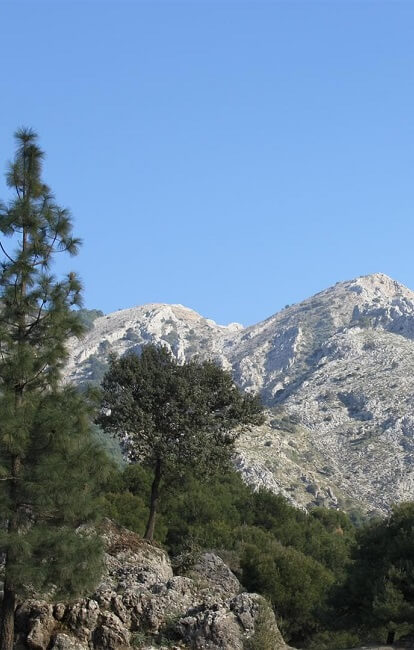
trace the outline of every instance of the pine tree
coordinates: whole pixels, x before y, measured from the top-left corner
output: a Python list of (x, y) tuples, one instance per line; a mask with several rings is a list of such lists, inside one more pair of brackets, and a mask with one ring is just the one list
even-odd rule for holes
[[(0, 205), (0, 246), (2, 257), (0, 269), (0, 479), (0, 549), (5, 559), (4, 586), (0, 626), (1, 650), (12, 650), (14, 637), (14, 615), (17, 599), (33, 593), (60, 595), (71, 595), (90, 585), (99, 573), (100, 549), (93, 535), (76, 534), (76, 527), (93, 519), (96, 509), (96, 489), (90, 478), (104, 460), (89, 436), (89, 415), (86, 403), (72, 387), (59, 387), (60, 373), (67, 357), (66, 344), (68, 337), (82, 334), (82, 325), (73, 307), (81, 304), (81, 286), (75, 274), (71, 273), (60, 282), (52, 275), (51, 268), (56, 252), (76, 254), (80, 242), (72, 236), (72, 225), (68, 211), (58, 206), (51, 192), (41, 179), (43, 153), (38, 147), (36, 134), (27, 128), (16, 132), (17, 148), (14, 161), (8, 166), (7, 183), (14, 195), (7, 205)], [(6, 246), (7, 237), (12, 247)]]
[(256, 396), (245, 394), (235, 385), (231, 375), (212, 362), (191, 361), (181, 365), (165, 348), (148, 345), (143, 348), (140, 356), (130, 355), (119, 359), (112, 358), (109, 369), (102, 382), (102, 410), (98, 422), (106, 430), (119, 436), (128, 450), (131, 460), (140, 462), (153, 470), (153, 478), (150, 501), (150, 512), (145, 534), (146, 539), (153, 540), (156, 515), (162, 479), (167, 473), (171, 476), (184, 475), (190, 471), (196, 471), (198, 476), (207, 475), (218, 468), (227, 464), (234, 450), (234, 443), (243, 425), (260, 424), (263, 420), (261, 402)]

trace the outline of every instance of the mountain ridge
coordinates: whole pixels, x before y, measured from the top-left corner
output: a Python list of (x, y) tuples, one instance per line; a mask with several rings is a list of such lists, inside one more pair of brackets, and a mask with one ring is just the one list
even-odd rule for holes
[(387, 512), (392, 502), (404, 500), (412, 495), (414, 487), (414, 418), (412, 414), (414, 387), (414, 292), (381, 272), (336, 284), (295, 305), (289, 306), (258, 323), (247, 327), (238, 324), (220, 325), (185, 306), (153, 303), (115, 312), (95, 319), (93, 327), (81, 342), (71, 341), (66, 377), (79, 383), (99, 380), (103, 374), (109, 353), (138, 352), (143, 344), (152, 343), (165, 345), (181, 362), (193, 357), (214, 359), (224, 368), (232, 371), (236, 382), (247, 391), (260, 392), (268, 410), (267, 424), (240, 440), (237, 464), (245, 479), (257, 486), (263, 485), (283, 494), (301, 508), (323, 503), (331, 507), (358, 507), (365, 511)]

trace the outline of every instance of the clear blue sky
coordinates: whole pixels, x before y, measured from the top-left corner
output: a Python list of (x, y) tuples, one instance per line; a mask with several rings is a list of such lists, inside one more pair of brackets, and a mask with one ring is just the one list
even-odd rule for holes
[(3, 170), (14, 149), (12, 133), (21, 124), (34, 127), (47, 154), (45, 177), (61, 203), (72, 208), (77, 233), (85, 240), (81, 254), (69, 264), (84, 278), (86, 306), (109, 311), (147, 302), (180, 302), (223, 324), (235, 320), (249, 325), (336, 282), (380, 270), (414, 289), (414, 1), (263, 2), (255, 1), (130, 2), (97, 0), (85, 2), (0, 1), (0, 163)]

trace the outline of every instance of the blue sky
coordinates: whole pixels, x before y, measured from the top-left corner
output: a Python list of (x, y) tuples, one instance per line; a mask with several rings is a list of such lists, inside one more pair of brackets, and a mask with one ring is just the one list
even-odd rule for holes
[[(71, 207), (77, 232), (85, 241), (80, 255), (69, 262), (85, 282), (85, 305), (109, 311), (147, 302), (180, 302), (221, 323), (235, 321), (251, 324), (338, 281), (381, 270), (414, 289), (414, 3), (393, 1), (268, 2), (220, 1), (156, 2), (93, 0), (86, 2), (0, 1), (0, 166), (13, 154), (13, 132), (21, 124), (34, 127), (47, 154), (45, 177), (61, 204)], [(8, 196), (0, 180), (0, 197)]]

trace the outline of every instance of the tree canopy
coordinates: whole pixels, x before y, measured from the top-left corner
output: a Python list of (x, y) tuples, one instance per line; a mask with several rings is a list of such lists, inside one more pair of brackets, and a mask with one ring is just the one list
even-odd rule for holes
[(228, 463), (240, 428), (245, 425), (257, 424), (262, 421), (262, 405), (257, 397), (243, 393), (235, 384), (230, 374), (212, 362), (195, 360), (180, 364), (165, 347), (148, 346), (144, 346), (140, 355), (129, 355), (119, 359), (112, 358), (109, 369), (102, 382), (102, 406), (99, 424), (106, 430), (120, 436), (131, 460), (136, 461), (152, 468), (154, 472), (154, 481), (152, 487), (151, 510), (145, 537), (152, 540), (161, 478), (167, 474), (184, 474), (196, 466), (200, 476)]
[(412, 627), (414, 622), (414, 503), (410, 502), (394, 506), (393, 510), (387, 518), (374, 521), (360, 529), (358, 536), (358, 544), (355, 550), (351, 567), (343, 586), (337, 593), (336, 600), (341, 619), (346, 625), (350, 622), (363, 628), (385, 629), (390, 644), (396, 631), (408, 625)]

